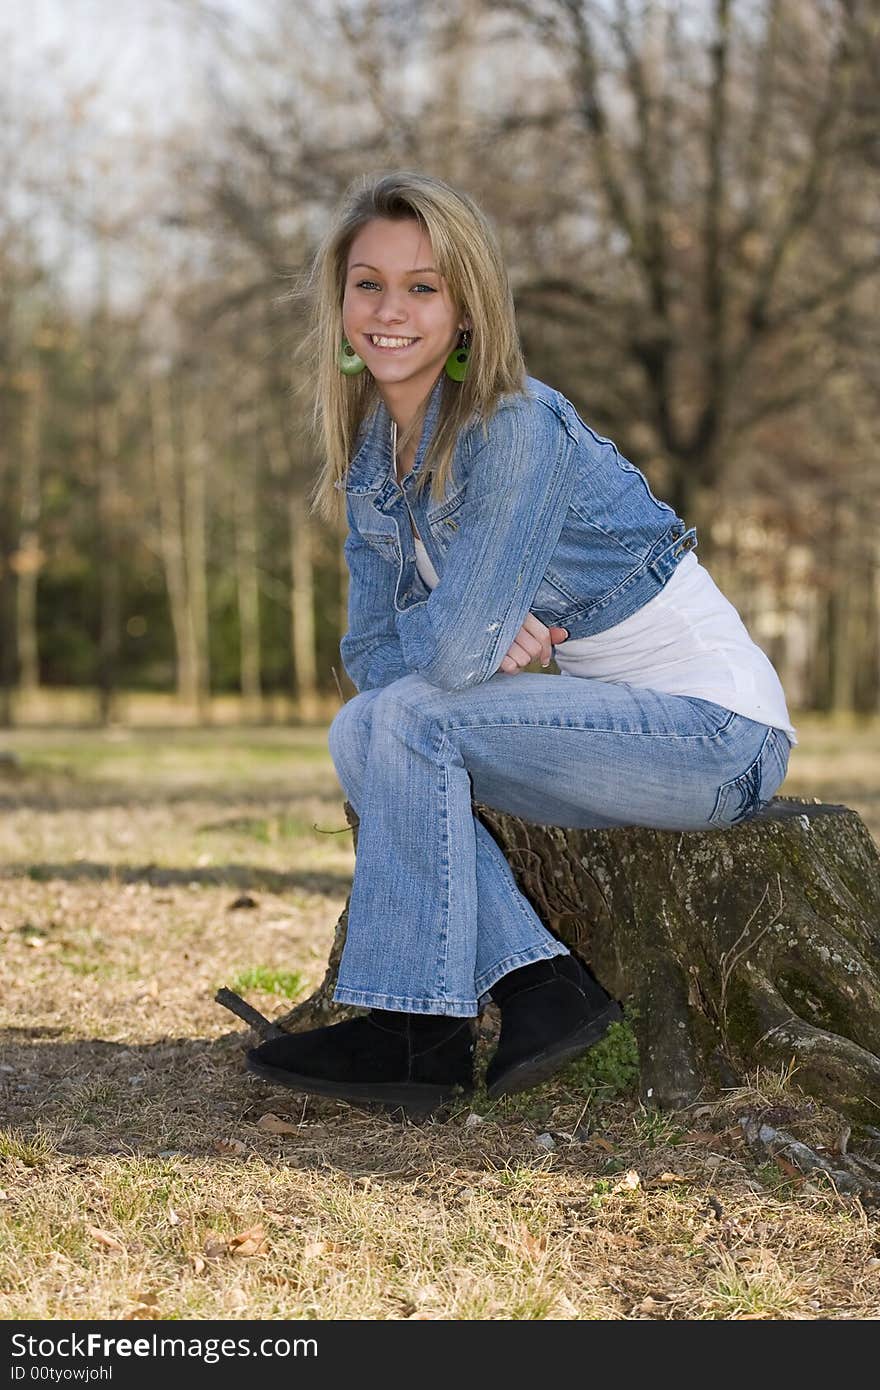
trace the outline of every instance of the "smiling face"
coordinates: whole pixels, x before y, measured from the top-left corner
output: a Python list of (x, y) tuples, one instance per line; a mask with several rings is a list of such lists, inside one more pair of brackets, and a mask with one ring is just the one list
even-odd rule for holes
[(403, 425), (409, 421), (436, 381), (463, 328), (470, 327), (467, 318), (456, 310), (443, 277), (436, 271), (429, 233), (416, 221), (379, 218), (368, 222), (354, 237), (349, 250), (342, 311), (344, 334), (369, 368), (392, 415)]

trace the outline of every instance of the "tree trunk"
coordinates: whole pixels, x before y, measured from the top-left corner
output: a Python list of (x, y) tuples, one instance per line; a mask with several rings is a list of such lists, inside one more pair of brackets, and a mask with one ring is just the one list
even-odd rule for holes
[(40, 545), (40, 486), (44, 389), (42, 369), (37, 363), (23, 374), (24, 398), (21, 437), (20, 474), (20, 525), (18, 550), (13, 558), (13, 566), (16, 576), (16, 621), (19, 664), (19, 690), (22, 696), (32, 695), (38, 690), (40, 682), (37, 623), (37, 590), (39, 574), (43, 561)]
[(123, 503), (119, 475), (120, 425), (118, 400), (103, 401), (96, 380), (93, 403), (93, 427), (97, 484), (98, 529), (97, 562), (100, 595), (97, 682), (100, 723), (105, 727), (112, 722), (118, 684), (121, 643), (122, 602), (121, 587), (121, 532), (123, 524)]
[[(880, 854), (859, 816), (848, 808), (779, 797), (755, 819), (725, 831), (673, 832), (640, 828), (576, 830), (536, 825), (479, 805), (474, 810), (504, 851), (520, 887), (545, 924), (588, 962), (608, 989), (622, 1000), (639, 1042), (642, 1097), (646, 1103), (671, 1108), (688, 1104), (708, 1088), (738, 1083), (750, 1069), (794, 1065), (801, 1088), (856, 1121), (877, 1125), (880, 1114)], [(340, 917), (326, 977), (314, 995), (279, 1021), (288, 1030), (319, 1026), (345, 1013), (331, 999), (345, 934), (348, 904)], [(356, 838), (357, 817), (348, 803), (345, 812)]]
[(295, 688), (300, 718), (308, 722), (318, 717), (315, 613), (314, 615), (314, 569), (311, 525), (306, 500), (299, 488), (292, 482), (289, 497), (289, 527), (291, 586), (291, 639)]
[(259, 720), (262, 712), (262, 688), (258, 566), (258, 527), (256, 481), (254, 465), (245, 462), (256, 455), (254, 434), (247, 434), (239, 423), (232, 436), (236, 457), (233, 473), (235, 552), (236, 558), (236, 583), (239, 621), (240, 685), (244, 717), (248, 720)]
[(197, 709), (200, 720), (207, 723), (210, 719), (210, 662), (207, 584), (207, 519), (206, 496), (207, 444), (203, 397), (198, 383), (183, 415), (184, 427), (182, 454), (183, 482), (183, 537), (187, 596), (194, 649)]
[(12, 560), (15, 550), (13, 531), (14, 508), (12, 502), (14, 491), (9, 453), (4, 444), (4, 426), (9, 416), (8, 403), (0, 386), (0, 728), (12, 727), (13, 719), (12, 693), (17, 663), (17, 655), (15, 645), (15, 602), (16, 598)]
[(193, 712), (197, 711), (199, 700), (197, 647), (185, 565), (184, 525), (181, 498), (175, 469), (170, 384), (167, 377), (152, 377), (149, 384), (152, 453), (159, 517), (162, 556), (176, 650), (178, 696), (185, 707)]

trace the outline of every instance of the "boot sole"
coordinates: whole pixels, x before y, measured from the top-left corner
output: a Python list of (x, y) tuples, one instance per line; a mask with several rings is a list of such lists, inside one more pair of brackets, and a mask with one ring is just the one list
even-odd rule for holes
[(338, 1082), (302, 1075), (269, 1065), (250, 1051), (246, 1057), (246, 1066), (249, 1071), (269, 1081), (297, 1091), (350, 1102), (354, 1104), (377, 1104), (393, 1108), (399, 1108), (414, 1116), (428, 1115), (472, 1089), (461, 1084), (443, 1086), (424, 1083), (374, 1083)]
[(563, 1066), (597, 1043), (612, 1023), (623, 1017), (623, 1010), (616, 1001), (612, 1001), (604, 1010), (574, 1032), (541, 1052), (535, 1054), (510, 1067), (486, 1087), (489, 1098), (495, 1099), (533, 1087), (548, 1079)]

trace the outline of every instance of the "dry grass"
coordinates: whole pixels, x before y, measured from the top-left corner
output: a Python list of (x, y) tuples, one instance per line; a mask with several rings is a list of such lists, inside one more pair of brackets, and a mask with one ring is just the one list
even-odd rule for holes
[[(7, 740), (24, 767), (0, 785), (3, 801), (0, 997), (4, 1005), (0, 1078), (0, 1315), (6, 1318), (707, 1318), (859, 1318), (880, 1316), (880, 1226), (858, 1203), (751, 1156), (736, 1119), (756, 1110), (811, 1142), (833, 1145), (838, 1124), (799, 1097), (791, 1076), (759, 1074), (751, 1086), (672, 1117), (644, 1112), (624, 1084), (619, 1045), (536, 1091), (494, 1106), (480, 1092), (444, 1124), (414, 1125), (273, 1089), (242, 1071), (243, 1034), (211, 1000), (216, 985), (245, 977), (253, 1000), (270, 1014), (286, 1010), (298, 973), (304, 993), (317, 982), (351, 875), (351, 846), (322, 730), (79, 732), (25, 729)], [(877, 825), (880, 735), (804, 726), (786, 791), (849, 802)], [(256, 905), (232, 906), (246, 890)]]

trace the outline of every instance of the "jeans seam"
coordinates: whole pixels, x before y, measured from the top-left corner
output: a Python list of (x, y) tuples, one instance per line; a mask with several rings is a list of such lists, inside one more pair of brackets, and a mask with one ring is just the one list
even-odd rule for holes
[(546, 933), (547, 929), (535, 910), (516, 883), (513, 869), (494, 837), (472, 811), (472, 817), (474, 824), (475, 843), (479, 846), (480, 840), (478, 826), (495, 847), (507, 866), (509, 873), (509, 877), (505, 875), (503, 866), (491, 852), (486, 850), (488, 861), (503, 887), (511, 897), (509, 889), (513, 889), (512, 900), (526, 923), (534, 931), (537, 923), (538, 931)]
[[(448, 978), (451, 899), (450, 866), (449, 799), (450, 795), (448, 762), (441, 760), (440, 744), (435, 749), (435, 755), (440, 763), (441, 823), (441, 837), (439, 862), (442, 879), (442, 923), (439, 935), (437, 965), (439, 976), (437, 984), (437, 992), (442, 995), (446, 993), (446, 982)], [(439, 743), (443, 744), (445, 736), (441, 728)]]
[[(521, 720), (508, 719), (491, 721), (480, 719), (452, 725), (443, 725), (444, 731), (448, 734), (466, 731), (476, 728), (557, 728), (561, 731), (568, 730), (581, 733), (602, 734), (648, 738), (711, 742), (728, 729), (731, 720), (726, 721), (718, 730), (711, 734), (653, 733), (649, 731), (631, 729), (603, 728), (585, 724), (560, 724), (554, 721), (537, 719)], [(738, 717), (733, 711), (732, 718)]]
[(762, 805), (767, 804), (760, 798), (760, 789), (767, 757), (775, 731), (774, 726), (768, 726), (758, 752), (745, 771), (721, 784), (717, 792), (715, 804), (709, 818), (709, 824), (718, 824), (719, 812), (729, 793), (736, 791), (740, 793), (740, 802), (732, 819), (721, 822), (725, 826), (734, 826), (750, 818), (760, 810)]
[[(358, 990), (343, 986), (335, 988), (333, 996), (334, 1001), (348, 1006), (407, 1013), (418, 1012), (442, 1014), (454, 1016), (475, 1016), (478, 1012), (477, 995), (470, 999), (420, 996), (398, 996), (371, 990)], [(425, 1008), (425, 1006), (441, 1006), (438, 1008)], [(461, 1009), (461, 1015), (452, 1012)]]

